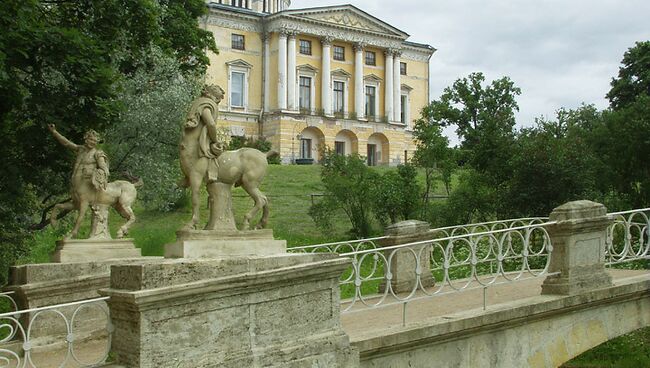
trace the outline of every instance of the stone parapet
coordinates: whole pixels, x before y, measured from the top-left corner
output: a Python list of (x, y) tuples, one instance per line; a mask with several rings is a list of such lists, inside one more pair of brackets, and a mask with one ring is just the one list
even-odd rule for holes
[(126, 367), (305, 367), (358, 367), (358, 353), (350, 347), (348, 337), (340, 327), (340, 297), (338, 278), (348, 266), (349, 260), (333, 255), (291, 255), (264, 256), (211, 259), (190, 259), (167, 260), (163, 262), (116, 265), (111, 268), (111, 287), (101, 292), (110, 297), (109, 305), (115, 329), (112, 350), (116, 357), (116, 364)]
[[(11, 267), (9, 283), (3, 290), (15, 292), (14, 297), (19, 310), (24, 310), (69, 303), (91, 299), (99, 297), (98, 290), (109, 286), (110, 266), (118, 263), (123, 264), (140, 261), (146, 258), (136, 258), (94, 262), (33, 264)], [(34, 346), (44, 346), (52, 345), (51, 348), (57, 348), (66, 341), (65, 321), (57, 313), (41, 313), (36, 320), (33, 313), (26, 313), (21, 316), (21, 324), (25, 326), (32, 325), (31, 339)], [(97, 308), (85, 308), (75, 319), (83, 324), (75, 334), (77, 339), (95, 337), (105, 331), (107, 320), (105, 313)], [(77, 307), (70, 306), (57, 309), (69, 320)], [(161, 258), (148, 257), (149, 263)]]

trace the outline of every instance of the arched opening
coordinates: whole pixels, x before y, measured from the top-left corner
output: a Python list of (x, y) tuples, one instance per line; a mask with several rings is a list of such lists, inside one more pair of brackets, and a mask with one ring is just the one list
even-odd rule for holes
[(320, 161), (320, 155), (321, 147), (324, 143), (324, 135), (322, 131), (315, 127), (307, 127), (300, 132), (297, 136), (298, 147), (296, 147), (297, 151), (297, 155), (294, 163), (316, 163)]
[(358, 139), (356, 135), (350, 130), (345, 129), (338, 132), (335, 138), (335, 145), (334, 149), (337, 154), (345, 155), (349, 155), (354, 153), (358, 153)]
[(389, 142), (387, 138), (384, 134), (380, 133), (373, 133), (368, 139), (366, 156), (367, 158), (367, 166), (385, 165), (389, 165), (390, 155), (390, 151)]

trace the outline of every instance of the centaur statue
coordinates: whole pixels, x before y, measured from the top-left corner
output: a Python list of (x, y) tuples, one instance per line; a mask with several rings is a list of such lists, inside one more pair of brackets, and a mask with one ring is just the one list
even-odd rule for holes
[(59, 210), (78, 210), (78, 215), (72, 230), (65, 238), (70, 239), (76, 237), (88, 207), (92, 212), (90, 239), (111, 239), (108, 228), (108, 208), (112, 206), (127, 222), (117, 231), (117, 237), (121, 238), (128, 234), (129, 227), (134, 223), (136, 219), (131, 207), (137, 196), (136, 186), (142, 183), (135, 184), (122, 180), (108, 182), (109, 173), (108, 160), (105, 153), (96, 146), (100, 138), (98, 133), (93, 130), (86, 131), (84, 138), (84, 144), (76, 144), (67, 139), (57, 131), (55, 125), (51, 124), (47, 128), (58, 142), (67, 148), (76, 152), (76, 157), (71, 178), (71, 200), (54, 206), (50, 216), (51, 223), (55, 224)]
[(225, 94), (219, 86), (205, 85), (200, 96), (193, 101), (184, 126), (180, 149), (180, 162), (184, 177), (181, 182), (182, 186), (190, 188), (192, 197), (192, 218), (184, 229), (197, 229), (199, 225), (200, 186), (206, 182), (209, 196), (210, 217), (205, 230), (218, 229), (233, 216), (229, 203), (217, 203), (221, 198), (230, 201), (230, 191), (232, 186), (241, 187), (250, 195), (254, 202), (254, 206), (244, 217), (243, 230), (249, 230), (251, 220), (261, 209), (263, 214), (256, 228), (265, 228), (268, 220), (269, 213), (268, 198), (258, 189), (268, 168), (267, 155), (254, 148), (243, 148), (233, 151), (226, 151), (229, 138), (229, 134), (217, 128), (216, 123), (219, 103)]

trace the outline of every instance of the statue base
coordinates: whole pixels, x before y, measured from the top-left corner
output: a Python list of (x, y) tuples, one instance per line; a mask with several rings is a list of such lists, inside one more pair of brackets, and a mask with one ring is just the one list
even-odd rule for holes
[(51, 257), (51, 262), (56, 263), (67, 263), (90, 262), (102, 261), (112, 259), (132, 258), (141, 257), (141, 250), (135, 247), (132, 239), (74, 239), (72, 240), (59, 240), (55, 250)]
[(238, 256), (266, 256), (271, 255), (286, 254), (286, 240), (275, 240), (271, 229), (242, 231), (234, 230), (181, 230), (177, 231), (177, 242), (165, 245), (165, 258), (216, 258)]

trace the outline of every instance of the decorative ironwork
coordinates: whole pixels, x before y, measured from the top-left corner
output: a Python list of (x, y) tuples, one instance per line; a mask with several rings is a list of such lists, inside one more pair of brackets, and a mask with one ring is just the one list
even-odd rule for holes
[[(552, 250), (551, 239), (545, 227), (555, 222), (541, 222), (536, 224), (458, 235), (376, 249), (362, 250), (340, 255), (352, 258), (351, 270), (341, 282), (342, 288), (353, 287), (353, 294), (350, 299), (342, 301), (345, 305), (343, 312), (352, 311), (354, 306), (359, 302), (370, 308), (411, 301), (444, 293), (486, 287), (492, 285), (546, 275)], [(394, 285), (396, 272), (411, 273), (410, 284), (405, 291), (396, 291)], [(395, 268), (406, 265), (415, 269), (407, 270)], [(430, 286), (425, 282), (429, 277), (435, 280)]]
[(387, 238), (387, 236), (381, 236), (383, 237), (378, 237), (355, 240), (344, 241), (340, 242), (327, 243), (289, 248), (288, 251), (294, 253), (320, 253), (320, 252), (345, 254), (358, 251), (370, 249), (377, 249), (378, 247), (376, 243), (378, 241)]
[(632, 210), (612, 213), (607, 215), (614, 221), (607, 229), (606, 248), (606, 264), (609, 265), (617, 264), (644, 259), (650, 259), (650, 208)]
[[(109, 311), (105, 303), (108, 297), (99, 298), (26, 310), (21, 310), (0, 314), (0, 353), (0, 367), (33, 368), (38, 368), (33, 359), (33, 351), (35, 347), (32, 339), (35, 322), (40, 320), (47, 314), (59, 318), (65, 323), (66, 333), (65, 339), (66, 349), (65, 355), (62, 361), (58, 366), (63, 367), (73, 362), (80, 367), (89, 367), (96, 366), (105, 362), (109, 353), (113, 328), (110, 319)], [(82, 311), (89, 308), (96, 308), (103, 312), (106, 317), (107, 323), (105, 329), (107, 336), (106, 346), (99, 359), (91, 362), (84, 361), (79, 356), (77, 350), (78, 335), (75, 334), (77, 326), (84, 325), (78, 321)], [(17, 343), (20, 349), (9, 349), (8, 345)], [(70, 318), (65, 314), (63, 310), (71, 312)], [(1, 293), (0, 298), (5, 296), (9, 293)], [(48, 360), (48, 367), (54, 363)], [(21, 318), (26, 316), (30, 318)]]

